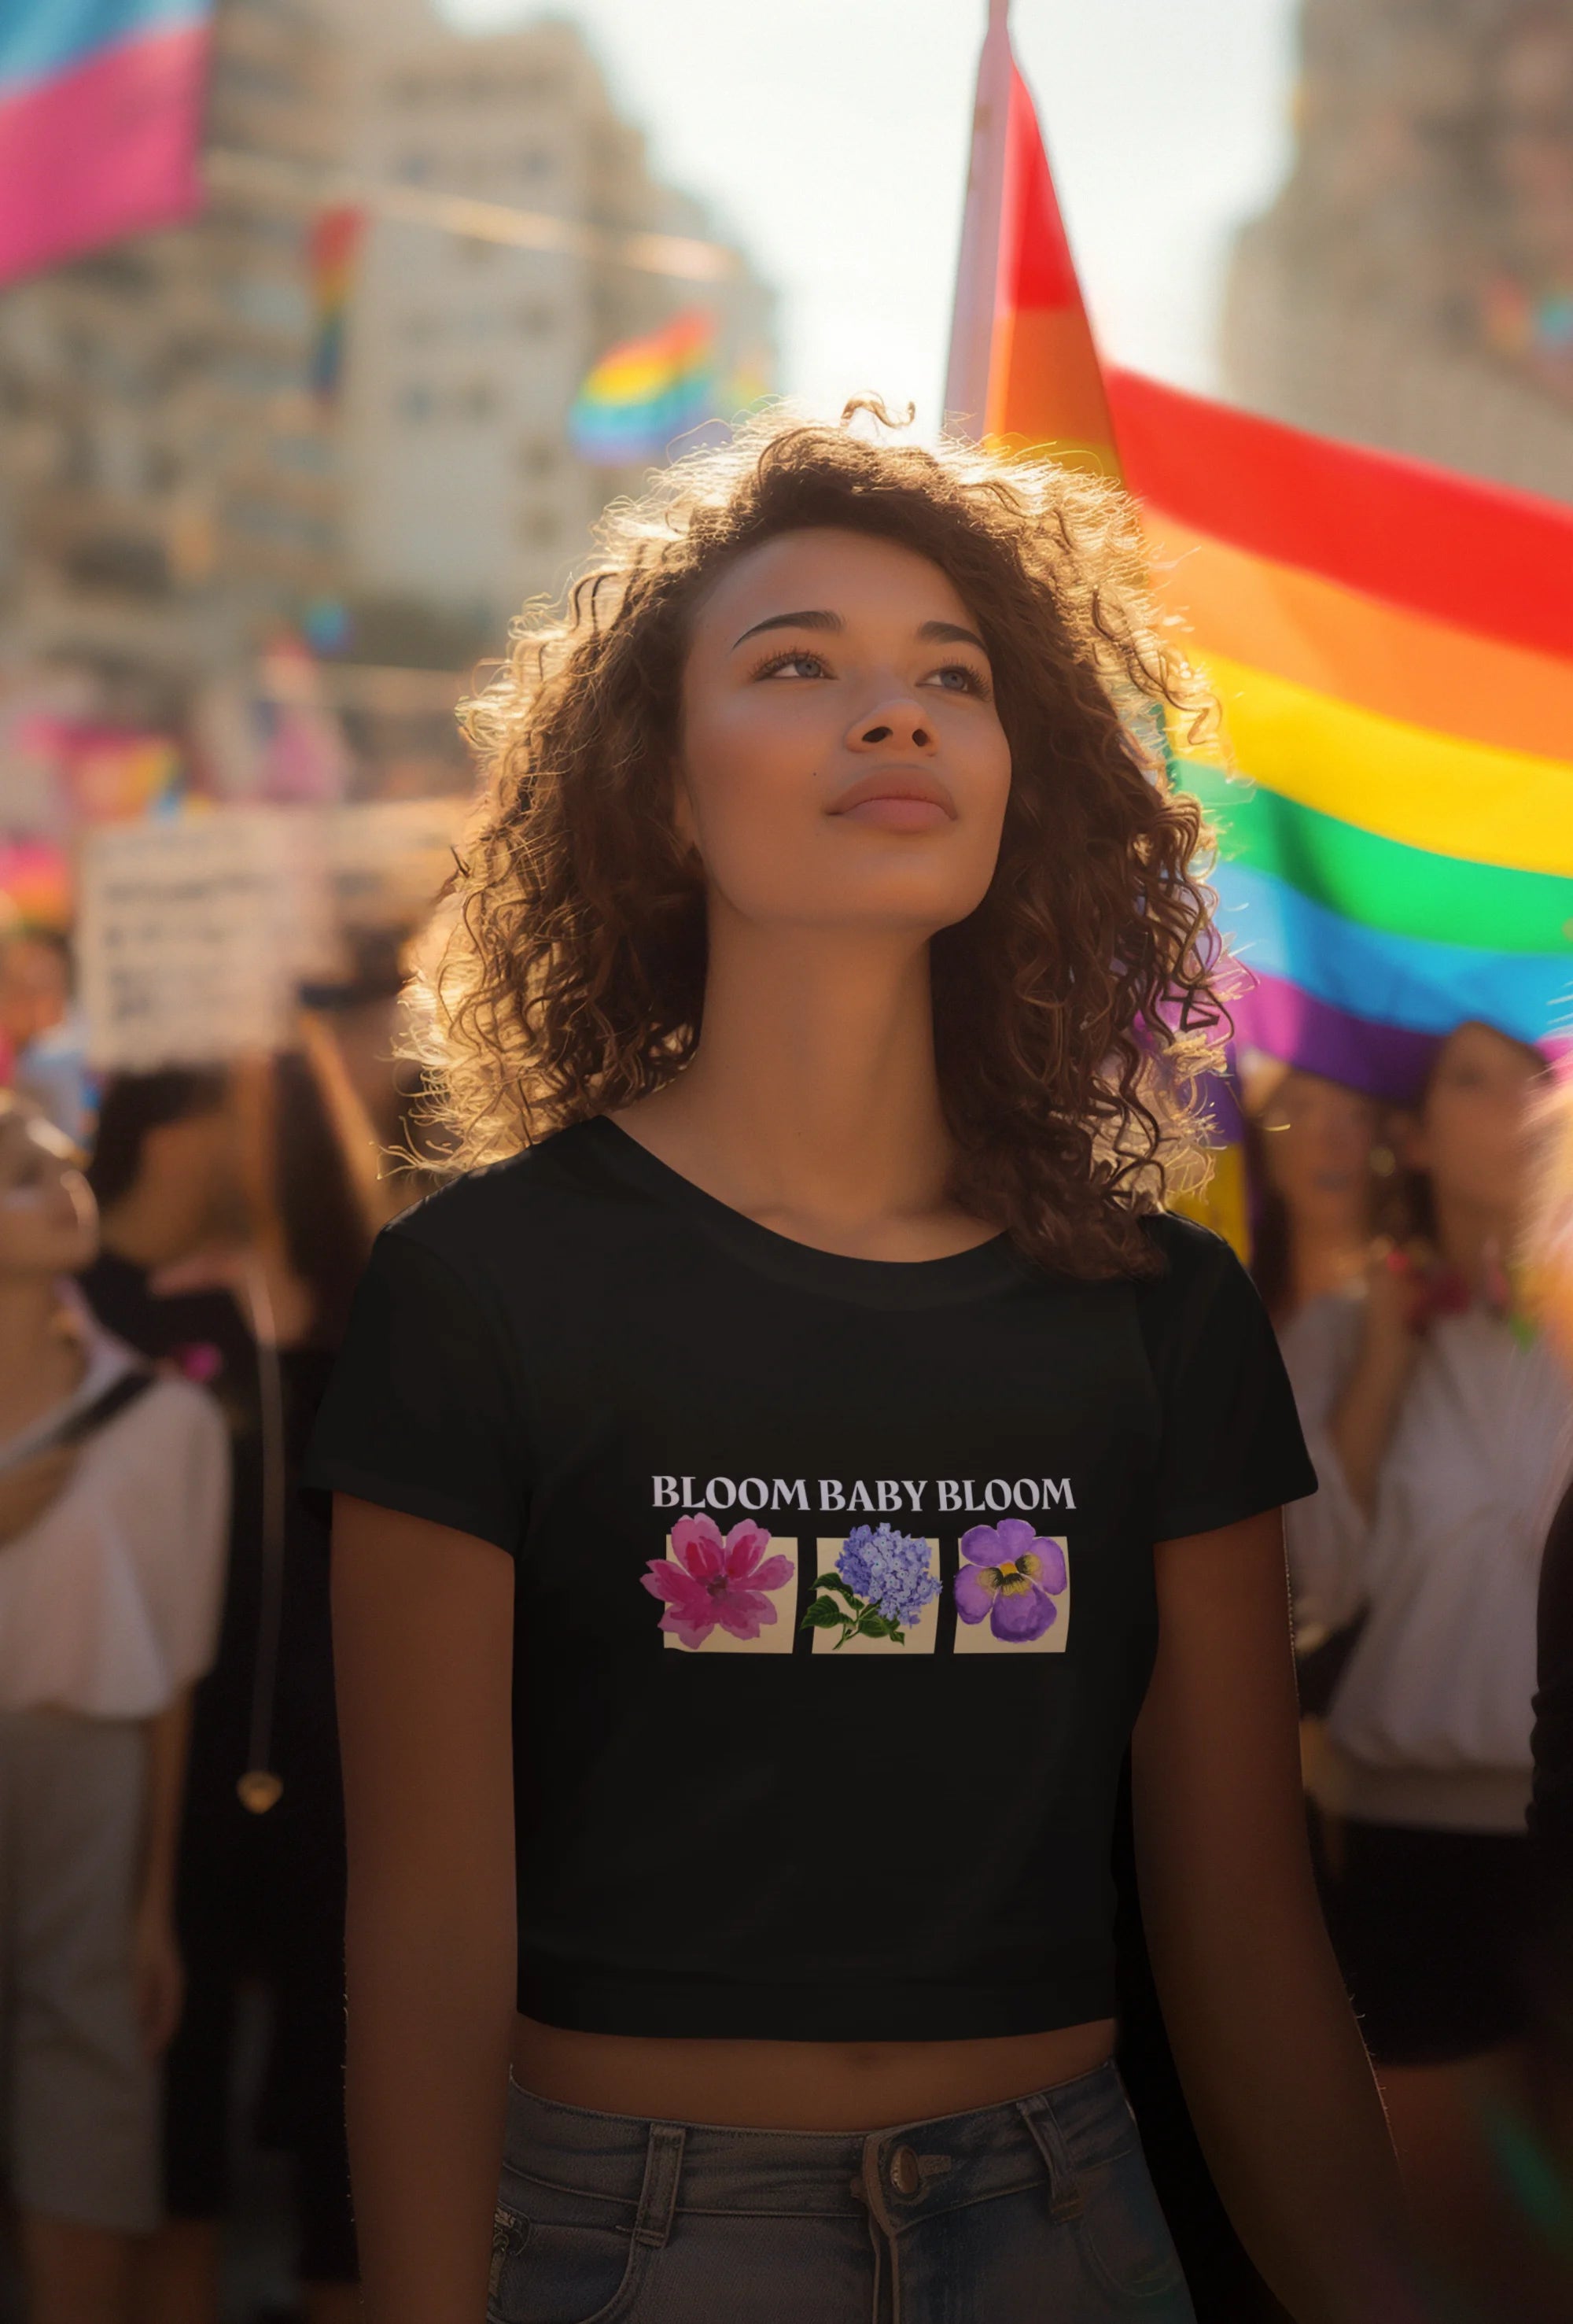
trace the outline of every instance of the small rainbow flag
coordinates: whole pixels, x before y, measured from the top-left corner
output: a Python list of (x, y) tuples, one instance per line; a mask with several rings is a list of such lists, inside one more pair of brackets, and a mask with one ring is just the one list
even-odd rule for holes
[(309, 365), (310, 387), (322, 402), (332, 403), (341, 381), (347, 317), (365, 221), (363, 209), (355, 205), (336, 205), (320, 211), (312, 226), (309, 245), (309, 263), (313, 298), (314, 334)]
[(596, 364), (581, 386), (569, 414), (569, 439), (581, 457), (596, 466), (620, 466), (662, 458), (676, 438), (719, 415), (718, 337), (714, 318), (705, 310), (691, 309), (652, 334), (615, 346)]
[(0, 283), (41, 270), (129, 233), (170, 223), (194, 211), (201, 198), (196, 149), (210, 39), (211, 0), (7, 0), (0, 8)]
[[(1238, 1040), (1288, 1063), (1389, 1099), (1413, 1095), (1441, 1035), (1473, 1018), (1555, 1054), (1573, 1023), (1573, 510), (1295, 429), (1099, 364), (1031, 102), (1010, 54), (1007, 0), (989, 0), (947, 395), (952, 425), (1036, 446), (1120, 476), (1141, 500), (1161, 597), (1191, 625), (1191, 646), (1223, 702), (1237, 780), (1175, 755), (1174, 778), (1200, 794), (1220, 829), (1219, 922), (1254, 982), (1230, 1002)], [(1243, 1183), (1235, 1148), (1224, 1154), (1215, 1222), (1243, 1241)]]

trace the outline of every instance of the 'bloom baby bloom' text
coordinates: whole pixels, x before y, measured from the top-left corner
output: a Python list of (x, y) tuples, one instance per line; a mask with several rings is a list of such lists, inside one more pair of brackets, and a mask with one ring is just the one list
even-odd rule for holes
[(652, 1477), (652, 1507), (658, 1509), (775, 1511), (862, 1512), (883, 1515), (1002, 1514), (1009, 1511), (1073, 1510), (1076, 1507), (1070, 1479), (906, 1480), (903, 1479), (842, 1480), (713, 1476), (703, 1480), (688, 1475), (657, 1474)]

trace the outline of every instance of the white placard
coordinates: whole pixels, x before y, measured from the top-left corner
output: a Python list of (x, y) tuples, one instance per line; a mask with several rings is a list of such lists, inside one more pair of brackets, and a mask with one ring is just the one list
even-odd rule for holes
[(333, 964), (332, 918), (321, 826), (309, 812), (237, 806), (172, 820), (101, 826), (83, 841), (78, 935), (81, 1002), (88, 1026), (88, 1062), (99, 1070), (137, 1071), (215, 1064), (247, 1049), (276, 1047), (286, 1037), (298, 983)]

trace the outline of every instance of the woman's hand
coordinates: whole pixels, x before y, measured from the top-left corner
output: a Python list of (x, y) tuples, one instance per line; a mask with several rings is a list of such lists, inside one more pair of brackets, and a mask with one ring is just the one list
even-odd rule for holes
[(170, 1910), (161, 1900), (144, 1900), (133, 1922), (133, 1964), (136, 2013), (145, 2054), (152, 2060), (162, 2055), (179, 2025), (185, 1993), (184, 1969)]

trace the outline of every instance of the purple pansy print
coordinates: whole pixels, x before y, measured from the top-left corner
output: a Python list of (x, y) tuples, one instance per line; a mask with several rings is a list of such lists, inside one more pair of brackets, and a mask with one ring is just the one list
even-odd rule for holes
[(1042, 1637), (1056, 1620), (1058, 1610), (1053, 1600), (1067, 1588), (1068, 1573), (1063, 1552), (1057, 1540), (1035, 1536), (1032, 1524), (1020, 1518), (1005, 1518), (997, 1526), (974, 1526), (961, 1537), (960, 1549), (964, 1563), (957, 1574), (953, 1593), (959, 1618), (971, 1625), (988, 1618), (994, 1637), (1007, 1642), (1027, 1642)]
[(681, 1517), (671, 1529), (672, 1559), (650, 1560), (640, 1583), (650, 1594), (667, 1601), (658, 1628), (676, 1634), (684, 1646), (697, 1649), (718, 1625), (738, 1639), (757, 1637), (763, 1625), (775, 1625), (778, 1614), (766, 1593), (782, 1586), (796, 1572), (793, 1560), (778, 1554), (768, 1556), (770, 1537), (767, 1530), (750, 1520), (741, 1520), (723, 1538), (713, 1519), (703, 1514)]

